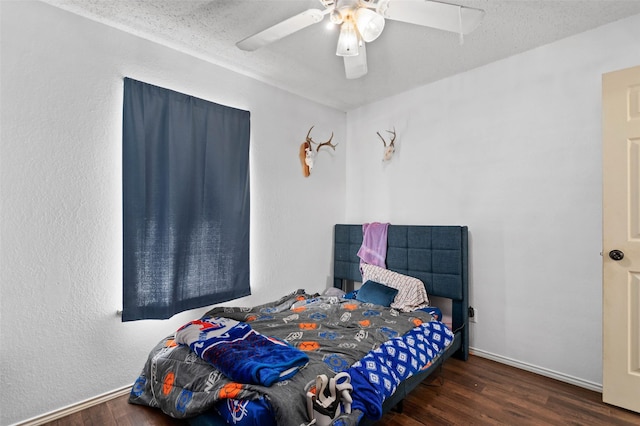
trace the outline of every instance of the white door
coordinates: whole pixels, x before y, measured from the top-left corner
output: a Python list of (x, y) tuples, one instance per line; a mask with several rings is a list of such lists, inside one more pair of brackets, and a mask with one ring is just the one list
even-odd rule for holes
[(603, 402), (640, 412), (640, 66), (603, 75), (603, 276)]

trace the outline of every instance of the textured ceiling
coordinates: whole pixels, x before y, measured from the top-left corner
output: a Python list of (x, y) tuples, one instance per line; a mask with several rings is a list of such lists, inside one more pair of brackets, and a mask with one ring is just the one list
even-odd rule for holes
[(484, 19), (476, 30), (464, 37), (464, 43), (460, 46), (458, 34), (387, 20), (384, 31), (378, 39), (367, 45), (368, 75), (351, 81), (345, 78), (342, 58), (334, 55), (338, 32), (327, 28), (328, 19), (253, 52), (245, 52), (234, 46), (237, 41), (309, 8), (323, 8), (318, 0), (43, 0), (50, 4), (180, 50), (318, 102), (345, 111), (554, 41), (636, 14), (640, 13), (640, 0), (450, 0), (453, 3), (485, 10)]

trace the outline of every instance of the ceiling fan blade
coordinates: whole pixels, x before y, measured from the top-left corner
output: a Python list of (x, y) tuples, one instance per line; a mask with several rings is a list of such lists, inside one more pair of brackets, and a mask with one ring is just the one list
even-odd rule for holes
[(346, 77), (348, 79), (356, 79), (366, 75), (368, 71), (367, 66), (366, 48), (364, 42), (362, 42), (358, 50), (358, 55), (354, 56), (344, 56), (344, 62)]
[(237, 47), (246, 51), (253, 51), (268, 44), (272, 43), (309, 26), (319, 22), (323, 19), (325, 14), (329, 13), (333, 9), (327, 9), (324, 11), (317, 9), (309, 9), (283, 21), (255, 34), (248, 37), (236, 43)]
[(382, 0), (379, 4), (379, 11), (385, 18), (389, 19), (458, 33), (467, 34), (476, 29), (480, 23), (484, 15), (484, 10), (427, 0)]

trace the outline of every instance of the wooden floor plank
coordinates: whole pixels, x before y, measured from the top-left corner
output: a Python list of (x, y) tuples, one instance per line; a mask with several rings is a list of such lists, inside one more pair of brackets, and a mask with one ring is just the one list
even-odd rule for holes
[[(467, 362), (454, 359), (448, 360), (440, 373), (442, 377), (434, 377), (418, 386), (404, 401), (402, 412), (389, 412), (375, 426), (484, 425), (582, 425), (618, 425), (623, 426), (640, 425), (640, 414), (602, 403), (601, 394), (476, 356), (470, 356)], [(44, 426), (186, 426), (187, 422), (170, 418), (157, 409), (130, 404), (126, 395), (43, 425)]]

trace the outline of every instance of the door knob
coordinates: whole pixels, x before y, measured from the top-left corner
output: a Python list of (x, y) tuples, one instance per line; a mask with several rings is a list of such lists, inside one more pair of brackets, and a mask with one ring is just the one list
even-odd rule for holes
[(612, 260), (619, 261), (623, 259), (624, 257), (624, 253), (621, 251), (616, 249), (609, 252), (609, 256)]

